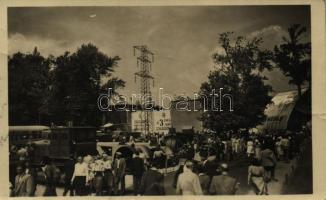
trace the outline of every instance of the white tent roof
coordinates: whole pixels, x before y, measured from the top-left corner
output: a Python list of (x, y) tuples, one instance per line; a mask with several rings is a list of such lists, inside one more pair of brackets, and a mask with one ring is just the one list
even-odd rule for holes
[[(298, 94), (296, 90), (292, 91), (291, 91), (279, 93), (272, 98), (272, 103), (267, 106), (265, 110), (265, 113), (267, 117), (264, 128), (267, 129), (273, 130), (286, 129), (288, 124), (288, 121), (298, 99)], [(302, 92), (303, 93), (308, 90), (305, 87)]]

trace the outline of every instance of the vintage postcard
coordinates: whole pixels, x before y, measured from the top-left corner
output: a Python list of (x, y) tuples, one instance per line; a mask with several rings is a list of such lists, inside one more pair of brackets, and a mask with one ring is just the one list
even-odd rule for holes
[(8, 1), (0, 2), (0, 32), (1, 66), (0, 81), (1, 129), (1, 194), (2, 198), (28, 197), (121, 198), (155, 198), (179, 199), (181, 195), (190, 198), (232, 198), (249, 199), (262, 197), (271, 198), (326, 199), (325, 147), (326, 93), (325, 44), (325, 2), (320, 0), (292, 1), (112, 1)]

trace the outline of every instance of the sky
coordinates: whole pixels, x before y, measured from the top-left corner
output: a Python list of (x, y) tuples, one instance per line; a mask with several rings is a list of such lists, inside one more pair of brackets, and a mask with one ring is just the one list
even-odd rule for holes
[[(157, 97), (159, 88), (163, 88), (165, 93), (172, 95), (178, 95), (185, 94), (190, 96), (199, 91), (200, 85), (206, 80), (210, 70), (214, 70), (213, 53), (222, 51), (218, 41), (218, 34), (227, 31), (232, 31), (237, 35), (241, 35), (250, 38), (257, 36), (263, 37), (264, 42), (261, 46), (262, 49), (271, 49), (282, 42), (282, 37), (286, 35), (287, 28), (292, 24), (297, 23), (307, 27), (308, 31), (304, 37), (303, 41), (310, 41), (310, 6), (289, 6), (194, 6), (124, 7), (66, 7), (8, 8), (9, 55), (18, 52), (32, 52), (35, 45), (44, 57), (50, 55), (58, 56), (67, 51), (74, 52), (83, 44), (91, 43), (97, 46), (101, 52), (113, 57), (117, 55), (122, 58), (115, 70), (114, 75), (126, 81), (126, 87), (120, 93), (129, 96), (133, 93), (139, 93), (139, 80), (135, 81), (134, 73), (138, 71), (136, 59), (132, 47), (136, 45), (146, 45), (156, 55), (151, 72), (155, 79), (152, 89), (153, 96)], [(269, 79), (266, 83), (271, 85), (275, 92), (287, 91), (295, 88), (288, 85), (288, 79), (278, 70), (264, 73)]]

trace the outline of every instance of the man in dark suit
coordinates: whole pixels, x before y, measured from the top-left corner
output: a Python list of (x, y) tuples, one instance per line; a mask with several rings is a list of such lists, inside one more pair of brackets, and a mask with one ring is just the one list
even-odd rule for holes
[(59, 177), (59, 170), (54, 164), (52, 160), (48, 157), (47, 156), (44, 160), (44, 162), (45, 166), (43, 167), (42, 168), (44, 172), (45, 178), (45, 190), (43, 194), (43, 196), (57, 196), (56, 189), (56, 184)]
[(210, 183), (214, 175), (215, 176), (219, 174), (219, 172), (215, 169), (219, 169), (218, 168), (219, 165), (215, 155), (213, 154), (215, 154), (213, 150), (210, 150), (208, 156), (206, 160), (204, 161), (203, 166), (205, 173), (209, 176), (210, 180)]
[(137, 195), (141, 182), (142, 176), (144, 172), (145, 168), (144, 164), (144, 160), (143, 159), (139, 157), (139, 152), (137, 151), (135, 152), (135, 156), (132, 160), (132, 168), (133, 182), (134, 194)]
[(114, 191), (115, 195), (123, 195), (125, 191), (125, 180), (126, 166), (126, 162), (121, 153), (119, 152), (117, 152), (113, 164), (114, 186)]
[(142, 195), (151, 196), (157, 196), (165, 195), (164, 186), (164, 176), (159, 172), (157, 166), (159, 164), (155, 163), (150, 169), (143, 174), (142, 178), (141, 183), (138, 194)]
[(199, 166), (198, 170), (198, 174), (201, 187), (204, 195), (208, 195), (209, 186), (210, 182), (210, 178), (205, 172), (202, 166)]
[(64, 193), (63, 191), (63, 196), (66, 196), (67, 192), (70, 191), (70, 196), (74, 196), (74, 193), (73, 188), (71, 182), (71, 181), (74, 171), (75, 162), (73, 158), (73, 155), (71, 155), (69, 159), (64, 163), (65, 180)]
[(221, 164), (220, 168), (221, 174), (222, 175), (214, 176), (213, 178), (210, 185), (209, 192), (212, 195), (234, 195), (236, 192), (238, 188), (239, 184), (235, 178), (233, 178), (230, 176), (228, 174), (229, 169), (227, 164)]

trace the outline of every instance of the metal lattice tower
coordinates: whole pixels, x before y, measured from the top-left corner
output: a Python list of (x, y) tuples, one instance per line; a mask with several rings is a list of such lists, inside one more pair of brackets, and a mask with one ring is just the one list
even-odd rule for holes
[(134, 56), (136, 56), (136, 51), (140, 52), (139, 53), (137, 57), (137, 67), (141, 69), (139, 71), (135, 73), (135, 78), (138, 77), (140, 78), (140, 83), (141, 103), (142, 107), (141, 112), (141, 130), (145, 135), (149, 134), (152, 127), (152, 123), (151, 116), (149, 111), (146, 111), (145, 107), (149, 100), (152, 101), (150, 86), (151, 86), (150, 81), (151, 79), (153, 82), (153, 86), (154, 84), (154, 77), (150, 75), (151, 68), (154, 61), (154, 53), (153, 53), (144, 45), (140, 45), (142, 46), (135, 46), (133, 47), (134, 51)]

